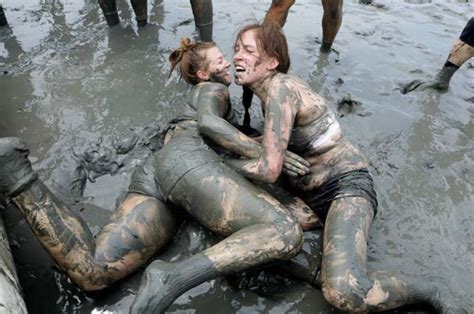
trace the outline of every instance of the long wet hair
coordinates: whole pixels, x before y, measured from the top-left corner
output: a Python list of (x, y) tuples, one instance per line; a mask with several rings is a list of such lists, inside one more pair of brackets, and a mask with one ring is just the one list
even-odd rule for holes
[(179, 63), (179, 72), (181, 77), (188, 83), (194, 85), (199, 84), (199, 79), (197, 75), (198, 70), (206, 69), (208, 65), (204, 51), (217, 45), (213, 42), (197, 42), (193, 43), (188, 37), (183, 37), (180, 42), (180, 46), (170, 54), (169, 61), (171, 64), (171, 69), (168, 78), (169, 78), (176, 67)]
[(290, 66), (290, 60), (286, 38), (279, 24), (273, 21), (269, 21), (261, 24), (252, 24), (245, 26), (238, 32), (235, 43), (242, 39), (242, 35), (247, 31), (254, 30), (256, 35), (257, 47), (263, 54), (269, 57), (274, 57), (279, 63), (276, 69), (278, 72), (287, 73)]

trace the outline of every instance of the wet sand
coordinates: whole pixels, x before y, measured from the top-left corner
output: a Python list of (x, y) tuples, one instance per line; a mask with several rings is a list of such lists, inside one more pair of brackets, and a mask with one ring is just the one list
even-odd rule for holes
[[(370, 158), (380, 204), (379, 213), (370, 231), (369, 268), (399, 271), (412, 279), (425, 280), (432, 276), (441, 276), (448, 296), (470, 312), (474, 307), (473, 269), (474, 264), (473, 147), (474, 60), (468, 61), (454, 76), (446, 94), (428, 90), (402, 95), (397, 89), (399, 83), (433, 77), (444, 62), (454, 41), (474, 11), (474, 2), (448, 0), (418, 1), (385, 0), (373, 1), (383, 7), (361, 5), (353, 0), (345, 2), (343, 24), (333, 47), (336, 51), (327, 56), (319, 54), (322, 9), (320, 1), (298, 1), (291, 10), (284, 30), (288, 38), (292, 60), (291, 72), (303, 78), (337, 110), (342, 99), (358, 101), (353, 110), (340, 110), (338, 115), (345, 134)], [(22, 1), (4, 0), (3, 4), (10, 27), (0, 29), (0, 136), (19, 136), (29, 145), (33, 165), (47, 185), (58, 193), (64, 193), (64, 185), (75, 166), (71, 150), (82, 151), (101, 136), (107, 141), (114, 135), (129, 136), (131, 127), (140, 127), (154, 121), (163, 124), (176, 115), (175, 106), (186, 90), (186, 85), (174, 76), (169, 81), (167, 58), (182, 36), (197, 36), (188, 0), (149, 1), (149, 26), (137, 30), (129, 1), (117, 1), (122, 24), (111, 28), (107, 26), (96, 1)], [(140, 279), (140, 273), (99, 295), (84, 295), (61, 274), (31, 235), (24, 221), (10, 208), (7, 213), (10, 238), (30, 313), (73, 313), (126, 312)], [(195, 288), (178, 299), (170, 308), (171, 312), (265, 313), (331, 311), (319, 291), (304, 284), (278, 277), (263, 277), (259, 285), (251, 283), (244, 289), (238, 289), (231, 280), (217, 279)], [(271, 1), (214, 1), (214, 39), (231, 59), (235, 29), (247, 22), (262, 19)], [(95, 231), (114, 207), (119, 194), (127, 187), (133, 161), (115, 176), (104, 176), (86, 187), (84, 204), (75, 204)], [(192, 224), (159, 257), (173, 261), (204, 248), (201, 240), (207, 232)], [(233, 86), (231, 90), (235, 107), (240, 111), (241, 88)], [(252, 124), (261, 128), (258, 102), (254, 100)]]

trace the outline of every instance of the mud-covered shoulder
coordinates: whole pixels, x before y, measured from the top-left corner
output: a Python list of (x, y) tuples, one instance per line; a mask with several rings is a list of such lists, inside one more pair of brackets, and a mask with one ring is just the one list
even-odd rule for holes
[(223, 96), (228, 97), (229, 95), (229, 91), (227, 86), (221, 83), (213, 82), (201, 82), (203, 83), (199, 83), (200, 88), (198, 90), (199, 96), (200, 96), (204, 95), (209, 96), (209, 94), (219, 96)]
[(272, 96), (285, 94), (286, 93), (302, 94), (315, 93), (307, 83), (301, 79), (296, 76), (282, 73), (279, 73), (274, 76), (269, 89)]
[(279, 106), (286, 106), (288, 105), (293, 108), (297, 112), (299, 107), (302, 102), (301, 84), (299, 80), (295, 77), (287, 74), (277, 73), (273, 78), (269, 86), (267, 96), (265, 103), (269, 104), (279, 104)]

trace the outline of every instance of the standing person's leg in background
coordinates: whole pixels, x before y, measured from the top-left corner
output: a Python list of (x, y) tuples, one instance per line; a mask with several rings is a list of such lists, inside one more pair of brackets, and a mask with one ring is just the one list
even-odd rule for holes
[(455, 42), (445, 63), (442, 68), (437, 75), (435, 84), (431, 87), (438, 89), (443, 90), (448, 88), (451, 78), (458, 69), (468, 60), (474, 56), (474, 17), (472, 17), (467, 23), (462, 32), (459, 38)]
[(332, 45), (339, 30), (342, 22), (342, 14), (343, 0), (321, 0), (323, 7), (324, 11), (322, 21), (323, 35), (323, 39), (322, 44), (320, 50), (325, 53), (330, 53)]
[(400, 84), (400, 90), (403, 95), (416, 89), (423, 90), (430, 88), (443, 91), (448, 89), (451, 78), (460, 67), (468, 60), (474, 56), (474, 16), (467, 23), (461, 33), (460, 37), (456, 40), (451, 49), (449, 56), (443, 66), (439, 71), (434, 80), (425, 81), (417, 79), (407, 83)]

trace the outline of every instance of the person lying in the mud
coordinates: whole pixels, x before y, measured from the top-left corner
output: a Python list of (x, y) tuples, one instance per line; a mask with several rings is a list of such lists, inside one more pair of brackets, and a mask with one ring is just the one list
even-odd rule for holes
[(443, 286), (435, 282), (430, 283), (382, 271), (367, 272), (367, 242), (369, 228), (376, 214), (378, 205), (372, 177), (368, 169), (369, 163), (360, 151), (344, 137), (339, 124), (327, 103), (304, 82), (295, 76), (286, 74), (290, 64), (286, 39), (280, 27), (275, 22), (244, 26), (238, 33), (234, 48), (235, 83), (249, 87), (260, 99), (264, 116), (263, 150), (257, 158), (228, 160), (227, 164), (249, 178), (266, 182), (273, 182), (280, 176), (285, 152), (289, 149), (301, 155), (311, 164), (309, 174), (289, 179), (295, 191), (324, 221), (323, 255), (321, 275), (323, 295), (331, 304), (340, 309), (354, 312), (387, 310), (417, 301), (428, 301), (438, 308), (449, 306), (441, 300)]
[(0, 194), (10, 197), (24, 215), (26, 220), (36, 237), (62, 270), (66, 273), (77, 286), (86, 291), (97, 291), (105, 288), (135, 271), (153, 256), (157, 250), (165, 244), (174, 233), (176, 221), (173, 215), (159, 198), (154, 185), (147, 185), (143, 179), (146, 175), (147, 168), (138, 168), (132, 176), (128, 192), (107, 223), (94, 238), (83, 219), (53, 194), (32, 169), (31, 164), (28, 159), (29, 150), (19, 138), (0, 138)]
[[(59, 266), (77, 286), (87, 291), (101, 290), (135, 271), (152, 257), (154, 253), (166, 243), (175, 230), (176, 220), (166, 205), (156, 181), (154, 165), (147, 163), (133, 173), (127, 194), (108, 222), (101, 230), (95, 239), (82, 219), (53, 194), (38, 178), (29, 161), (27, 147), (18, 138), (0, 138), (0, 194), (8, 195), (23, 213), (35, 235)], [(194, 76), (196, 86), (188, 96), (188, 103), (183, 113), (188, 119), (177, 124), (171, 133), (176, 133), (184, 127), (192, 130), (193, 137), (183, 139), (197, 142), (197, 154), (187, 159), (181, 156), (181, 147), (175, 145), (168, 150), (177, 149), (178, 153), (176, 173), (169, 172), (174, 177), (191, 163), (200, 160), (211, 165), (216, 163), (217, 156), (210, 152), (203, 157), (199, 150), (205, 148), (196, 131), (196, 118), (200, 116), (203, 129), (212, 129), (224, 132), (223, 138), (235, 131), (225, 120), (220, 119), (221, 115), (230, 113), (226, 86), (219, 83), (203, 83), (198, 87), (201, 81), (228, 82), (228, 64), (213, 43), (193, 45), (183, 54), (190, 71), (182, 70), (188, 76)], [(214, 194), (207, 204), (198, 204), (206, 201), (206, 194), (201, 195), (196, 191), (196, 210), (203, 210), (212, 204), (218, 205), (217, 198), (222, 197), (228, 210), (244, 206), (240, 203), (232, 207), (232, 196), (240, 193), (243, 198), (234, 199), (236, 203), (249, 201), (249, 210), (263, 214), (254, 221), (250, 216), (222, 217), (223, 221), (210, 221), (219, 232), (227, 233), (259, 220), (263, 222), (278, 218), (280, 224), (273, 227), (288, 228), (296, 233), (286, 235), (295, 241), (285, 248), (296, 252), (300, 230), (281, 205), (275, 205), (276, 201), (221, 164), (214, 173), (222, 180), (221, 189), (227, 193), (220, 195), (217, 183), (204, 192)], [(318, 223), (316, 216), (310, 212), (304, 212), (304, 207), (297, 199), (291, 208), (304, 229), (308, 229)], [(305, 161), (289, 152), (286, 158), (286, 171), (293, 175), (306, 171)], [(234, 145), (235, 139), (229, 142), (234, 150), (256, 156), (261, 148), (256, 141), (244, 139), (245, 143), (239, 146)], [(194, 99), (205, 100), (218, 100), (200, 108), (208, 114), (197, 114)], [(313, 283), (314, 272), (308, 270), (308, 281)], [(178, 186), (170, 196), (179, 199)], [(184, 145), (182, 154), (194, 146)], [(301, 256), (294, 265), (305, 262)], [(202, 79), (196, 76), (197, 69), (201, 71)], [(184, 138), (177, 135), (174, 143)], [(163, 153), (155, 162), (160, 164)], [(200, 184), (191, 180), (191, 186)], [(168, 192), (167, 181), (164, 186)]]
[(468, 60), (474, 56), (474, 16), (467, 23), (461, 33), (460, 37), (456, 40), (451, 49), (449, 56), (441, 69), (438, 73), (433, 81), (427, 81), (415, 80), (405, 85), (401, 86), (401, 92), (405, 94), (416, 89), (424, 90), (425, 89), (430, 88), (442, 91), (448, 89), (450, 81), (455, 72)]
[[(285, 206), (266, 192), (259, 188), (224, 164), (223, 160), (208, 145), (220, 144), (228, 151), (250, 158), (260, 156), (262, 149), (260, 143), (244, 135), (229, 123), (231, 111), (227, 86), (231, 83), (230, 64), (214, 44), (206, 43), (193, 44), (186, 38), (170, 58), (174, 65), (179, 65), (181, 77), (193, 86), (181, 118), (167, 138), (165, 144), (153, 159), (153, 167), (164, 199), (185, 209), (202, 224), (211, 230), (227, 238), (198, 254), (177, 263), (153, 262), (146, 269), (139, 292), (130, 309), (130, 313), (162, 313), (181, 294), (205, 281), (221, 276), (231, 274), (271, 262), (290, 259), (298, 253), (303, 243), (302, 229)], [(294, 154), (286, 151), (282, 167), (291, 175), (302, 175), (308, 171), (307, 162)], [(193, 63), (201, 64), (199, 68), (192, 68)]]

